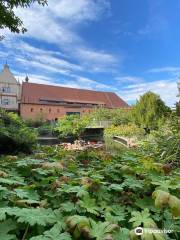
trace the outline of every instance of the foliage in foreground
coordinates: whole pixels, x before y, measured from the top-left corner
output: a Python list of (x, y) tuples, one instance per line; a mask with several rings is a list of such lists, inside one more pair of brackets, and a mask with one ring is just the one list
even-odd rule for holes
[(12, 113), (8, 113), (0, 108), (0, 153), (13, 153), (22, 152), (29, 153), (31, 152), (33, 147), (36, 143), (37, 136), (35, 131), (31, 129), (29, 129), (20, 117), (16, 114)]
[(180, 218), (179, 181), (179, 174), (178, 170), (173, 170), (168, 175), (164, 172), (163, 165), (155, 163), (155, 159), (129, 152), (126, 152), (120, 156), (112, 156), (104, 151), (76, 152), (68, 152), (56, 147), (44, 147), (41, 152), (25, 158), (18, 158), (10, 156), (2, 157), (0, 167), (0, 240), (7, 240), (23, 239), (30, 240), (71, 240), (69, 239), (119, 240), (138, 239), (134, 234), (133, 228), (140, 226), (146, 228), (172, 229), (174, 232), (167, 234), (150, 234), (142, 235), (140, 239), (148, 240), (151, 239), (155, 240), (178, 239), (179, 224)]

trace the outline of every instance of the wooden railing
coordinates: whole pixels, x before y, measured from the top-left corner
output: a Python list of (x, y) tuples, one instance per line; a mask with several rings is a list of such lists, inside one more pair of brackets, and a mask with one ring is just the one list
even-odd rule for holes
[(114, 136), (113, 139), (114, 141), (123, 145), (129, 148), (134, 147), (138, 146), (137, 145), (137, 144), (133, 138), (129, 138), (120, 136)]
[(113, 123), (110, 121), (97, 121), (95, 120), (91, 122), (86, 128), (105, 128), (111, 125)]

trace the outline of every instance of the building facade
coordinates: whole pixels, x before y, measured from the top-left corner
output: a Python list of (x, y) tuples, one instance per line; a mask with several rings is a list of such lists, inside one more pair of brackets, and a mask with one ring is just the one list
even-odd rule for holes
[(11, 72), (8, 65), (6, 63), (1, 73), (0, 74), (0, 107), (5, 109), (9, 111), (13, 111), (18, 112), (19, 110), (19, 106), (21, 95), (21, 85), (16, 79)]
[(6, 63), (0, 75), (0, 108), (3, 108), (8, 111), (18, 112), (23, 119), (40, 120), (38, 119), (49, 120), (56, 120), (66, 115), (77, 114), (82, 115), (90, 112), (95, 108), (103, 107), (111, 109), (120, 108), (129, 108), (129, 105), (113, 92), (106, 92), (96, 91), (81, 89), (62, 87), (49, 85), (30, 83), (28, 77), (25, 78), (25, 82), (22, 83), (22, 86), (15, 78), (10, 70), (9, 66)]
[(76, 114), (82, 115), (90, 112), (95, 108), (99, 107), (103, 107), (111, 109), (118, 108), (129, 108), (129, 105), (113, 92), (104, 92), (88, 90), (62, 87), (24, 82), (22, 85), (22, 91), (20, 109), (20, 114), (23, 119), (29, 119), (36, 120), (40, 119), (49, 120), (57, 120), (65, 115)]

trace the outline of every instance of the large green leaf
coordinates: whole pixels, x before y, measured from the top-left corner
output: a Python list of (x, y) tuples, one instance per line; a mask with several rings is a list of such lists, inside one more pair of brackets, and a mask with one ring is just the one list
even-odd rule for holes
[(156, 227), (156, 224), (150, 216), (149, 210), (147, 208), (141, 212), (136, 211), (132, 212), (132, 218), (128, 221), (133, 223), (133, 227), (137, 227), (142, 225), (140, 224), (143, 224), (143, 226), (148, 228), (153, 227), (151, 228)]
[(99, 208), (97, 207), (96, 200), (91, 198), (90, 197), (89, 195), (85, 195), (82, 200), (79, 200), (79, 205), (83, 208), (85, 208), (87, 212), (97, 215), (99, 215)]
[(5, 221), (0, 223), (0, 240), (15, 240), (17, 239), (15, 235), (10, 233), (13, 230), (17, 228), (15, 227), (17, 227), (15, 222), (14, 222), (10, 219), (9, 219)]
[(111, 237), (113, 232), (114, 232), (115, 228), (116, 230), (118, 226), (114, 224), (112, 224), (108, 222), (95, 222), (94, 220), (90, 220), (91, 225), (90, 234), (93, 238), (96, 238), (96, 240), (104, 240), (108, 237)]
[(31, 225), (32, 226), (36, 224), (40, 225), (45, 226), (48, 224), (52, 224), (56, 222), (56, 218), (54, 213), (51, 209), (35, 208), (27, 209), (29, 208), (18, 208), (16, 207), (12, 208), (8, 207), (6, 208), (1, 208), (0, 211), (0, 220), (4, 220), (6, 218), (6, 214), (7, 214), (11, 216), (15, 216), (16, 217), (18, 222), (23, 223), (27, 223)]
[(115, 235), (114, 233), (113, 240), (129, 240), (130, 239), (129, 234), (129, 229), (125, 228), (120, 228), (120, 229)]
[(61, 204), (61, 207), (62, 211), (67, 212), (77, 211), (76, 210), (76, 208), (75, 204), (69, 201), (67, 202), (65, 202)]
[(26, 199), (38, 201), (39, 200), (39, 196), (35, 190), (31, 189), (18, 189), (20, 188), (14, 190), (17, 196), (21, 199)]
[(61, 233), (62, 228), (61, 230), (57, 224), (55, 225), (49, 230), (44, 232), (43, 235), (36, 236), (31, 238), (30, 240), (70, 240), (72, 239), (69, 233), (65, 232), (66, 233)]

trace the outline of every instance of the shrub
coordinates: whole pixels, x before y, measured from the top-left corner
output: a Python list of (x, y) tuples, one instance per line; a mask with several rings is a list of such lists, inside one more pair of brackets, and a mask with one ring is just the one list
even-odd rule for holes
[(111, 121), (113, 125), (117, 126), (123, 124), (127, 124), (131, 122), (132, 122), (132, 113), (131, 109), (111, 109), (101, 108), (97, 108), (90, 114), (91, 118), (96, 120), (99, 121), (103, 121), (103, 120), (107, 121)]
[(180, 161), (180, 126), (179, 119), (175, 117), (174, 117), (170, 119), (157, 131), (153, 131), (147, 138), (145, 142), (144, 140), (140, 146), (140, 150), (144, 153), (143, 154), (145, 153), (154, 157), (157, 161), (165, 163), (170, 163), (173, 165), (178, 165), (179, 167)]
[(176, 115), (180, 117), (180, 101), (176, 103)]
[(73, 137), (78, 138), (84, 131), (86, 127), (89, 123), (89, 116), (87, 115), (81, 117), (81, 116), (74, 114), (76, 115), (69, 115), (62, 118), (58, 120), (57, 127), (56, 125), (55, 132), (58, 133), (60, 138), (67, 137)]
[(116, 136), (132, 137), (137, 136), (135, 137), (142, 136), (143, 136), (145, 132), (143, 132), (145, 131), (134, 124), (131, 123), (131, 124), (116, 126), (113, 125), (109, 127), (104, 130), (104, 135), (107, 136), (111, 137)]
[(112, 115), (113, 113), (112, 117), (113, 115), (112, 121), (113, 125), (117, 126), (120, 125), (125, 125), (133, 122), (132, 116), (132, 112), (131, 109), (116, 109), (118, 110), (114, 109)]
[(32, 149), (36, 143), (37, 137), (37, 135), (35, 131), (27, 127), (25, 123), (23, 121), (17, 114), (13, 113), (8, 113), (4, 110), (0, 110), (0, 153), (10, 153), (25, 152), (29, 153), (33, 150)]
[(49, 135), (53, 134), (54, 126), (50, 124), (43, 124), (43, 125), (37, 128), (38, 133), (41, 135)]

